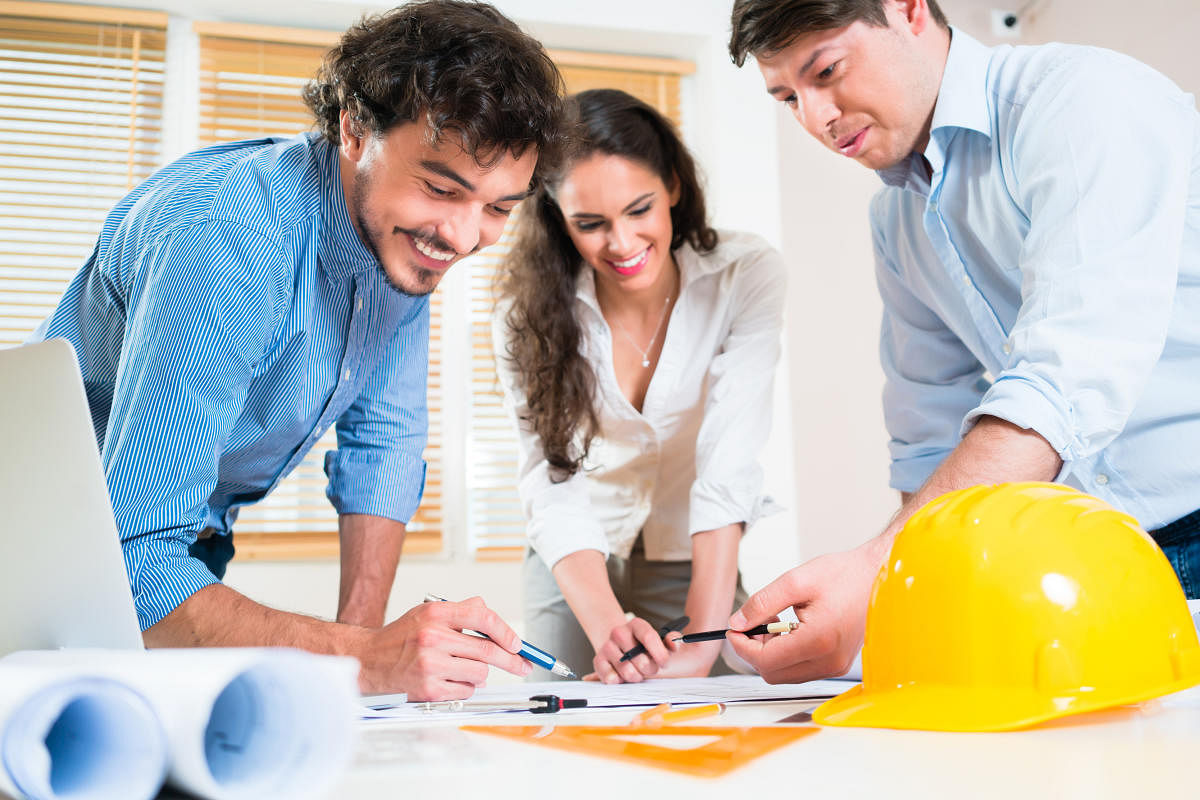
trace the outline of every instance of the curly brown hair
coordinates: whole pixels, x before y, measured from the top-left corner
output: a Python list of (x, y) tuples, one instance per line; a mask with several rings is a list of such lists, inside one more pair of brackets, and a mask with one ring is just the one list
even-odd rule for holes
[(538, 435), (554, 480), (565, 480), (579, 470), (600, 427), (595, 404), (595, 373), (581, 352), (582, 332), (575, 314), (576, 284), (584, 263), (569, 236), (554, 194), (573, 164), (595, 154), (618, 156), (645, 165), (669, 187), (679, 186), (679, 200), (671, 209), (673, 251), (687, 242), (700, 252), (710, 252), (718, 243), (718, 233), (709, 226), (702, 185), (695, 162), (672, 123), (646, 103), (620, 90), (597, 88), (567, 98), (565, 111), (568, 139), (565, 159), (526, 203), (516, 223), (514, 242), (498, 274), (498, 296), (511, 302), (505, 318), (509, 344), (503, 356), (512, 360), (529, 409), (526, 420)]
[(315, 115), (317, 131), (327, 140), (338, 144), (341, 111), (348, 111), (355, 124), (378, 136), (396, 125), (427, 117), (433, 142), (449, 131), (460, 136), (462, 148), (484, 167), (492, 165), (507, 152), (518, 158), (530, 146), (539, 154), (535, 180), (556, 161), (561, 143), (561, 106), (564, 87), (561, 75), (540, 43), (489, 4), (464, 0), (417, 0), (376, 16), (366, 17), (346, 31), (337, 45), (328, 52), (315, 77), (303, 90), (303, 99)]
[[(839, 29), (859, 20), (874, 27), (887, 27), (888, 23), (884, 7), (884, 0), (735, 0), (731, 15), (731, 34), (729, 50), (732, 59), (737, 66), (742, 66), (748, 56), (760, 53), (776, 53), (786, 48), (799, 37), (813, 32)], [(947, 19), (935, 0), (927, 0), (932, 19), (943, 28), (948, 26)]]

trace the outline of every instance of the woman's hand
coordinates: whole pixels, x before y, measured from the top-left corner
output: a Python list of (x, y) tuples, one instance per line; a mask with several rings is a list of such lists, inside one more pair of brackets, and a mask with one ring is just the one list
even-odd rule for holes
[(721, 651), (722, 642), (701, 642), (689, 644), (681, 644), (676, 639), (682, 634), (669, 634), (667, 644), (671, 654), (666, 665), (659, 670), (655, 677), (662, 678), (702, 677), (708, 676)]
[[(612, 628), (608, 639), (599, 647), (593, 660), (594, 674), (584, 677), (610, 684), (625, 682), (633, 683), (657, 676), (673, 655), (652, 625), (640, 617), (634, 617)], [(624, 662), (620, 660), (623, 653), (637, 646), (642, 643), (646, 652)]]

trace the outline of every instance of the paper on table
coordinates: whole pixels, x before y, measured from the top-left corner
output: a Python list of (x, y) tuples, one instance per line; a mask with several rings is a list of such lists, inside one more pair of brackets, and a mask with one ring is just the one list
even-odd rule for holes
[(199, 648), (183, 650), (121, 651), (93, 650), (25, 651), (6, 657), (0, 663), (40, 667), (71, 668), (94, 675), (109, 676), (142, 692), (163, 723), (171, 758), (169, 780), (180, 789), (214, 800), (310, 796), (326, 788), (343, 771), (354, 749), (358, 665), (353, 659), (321, 656), (284, 649), (243, 649)]
[[(589, 710), (647, 706), (668, 702), (676, 705), (831, 697), (850, 688), (846, 681), (816, 681), (799, 684), (768, 684), (758, 675), (737, 675), (708, 678), (684, 678), (649, 680), (644, 682), (609, 685), (596, 682), (568, 681), (525, 683), (480, 689), (470, 701), (509, 702), (521, 701), (540, 694), (553, 694), (563, 698), (587, 698), (588, 708), (557, 713), (585, 713)], [(418, 704), (405, 704), (403, 695), (378, 695), (364, 697), (362, 703), (368, 707), (363, 713), (364, 718), (413, 721), (430, 720), (437, 712), (422, 711)], [(481, 712), (452, 712), (455, 719)]]
[(40, 800), (83, 798), (90, 800), (147, 800), (157, 794), (167, 770), (167, 753), (160, 724), (148, 702), (134, 690), (109, 679), (88, 677), (53, 669), (39, 669), (0, 663), (0, 788), (9, 795)]

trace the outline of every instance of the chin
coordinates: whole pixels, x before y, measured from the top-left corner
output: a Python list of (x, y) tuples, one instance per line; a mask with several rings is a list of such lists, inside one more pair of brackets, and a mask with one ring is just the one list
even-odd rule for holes
[(407, 264), (399, 268), (381, 267), (381, 272), (389, 286), (395, 291), (411, 297), (420, 297), (428, 295), (437, 288), (444, 272), (438, 272), (415, 265)]

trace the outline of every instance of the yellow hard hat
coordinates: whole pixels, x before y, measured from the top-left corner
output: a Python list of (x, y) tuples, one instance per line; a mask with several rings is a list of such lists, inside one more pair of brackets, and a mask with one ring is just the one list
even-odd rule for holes
[(1072, 714), (1141, 701), (1200, 684), (1200, 646), (1182, 589), (1166, 557), (1135, 520), (1098, 499), (1059, 484), (1017, 483), (963, 489), (931, 501), (913, 516), (896, 537), (888, 561), (875, 580), (866, 621), (862, 684), (821, 705), (813, 714), (814, 721), (828, 725), (963, 731), (1009, 730)]

